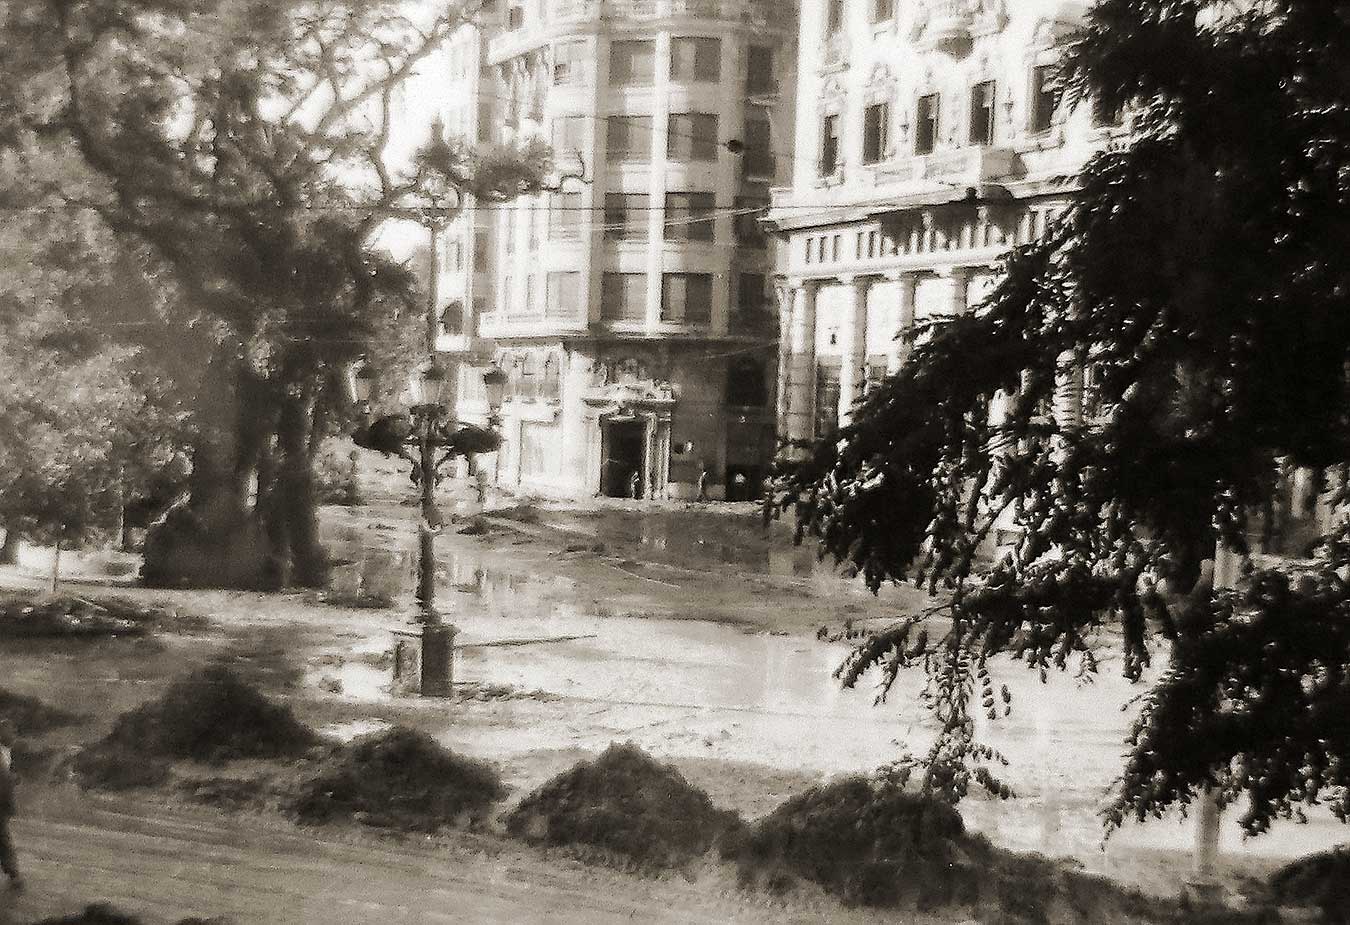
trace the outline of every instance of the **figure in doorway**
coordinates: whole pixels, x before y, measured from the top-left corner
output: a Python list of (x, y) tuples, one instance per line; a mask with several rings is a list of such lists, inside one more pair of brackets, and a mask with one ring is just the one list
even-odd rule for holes
[(632, 499), (637, 500), (642, 497), (641, 490), (641, 478), (639, 472), (635, 470), (632, 473), (629, 480), (629, 494)]
[(710, 499), (708, 492), (709, 474), (704, 460), (699, 460), (699, 471), (697, 479), (697, 501), (702, 502), (708, 502)]

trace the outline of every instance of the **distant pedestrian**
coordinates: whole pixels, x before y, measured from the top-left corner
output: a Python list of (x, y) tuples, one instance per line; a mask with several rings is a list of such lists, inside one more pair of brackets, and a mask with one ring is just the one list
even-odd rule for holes
[(15, 779), (12, 767), (12, 752), (17, 736), (15, 728), (10, 721), (0, 719), (0, 868), (8, 877), (10, 889), (21, 889), (24, 884), (19, 873), (9, 825), (10, 819), (16, 812)]
[(634, 471), (631, 475), (629, 481), (629, 493), (631, 498), (636, 500), (641, 498), (641, 479), (638, 472)]
[(697, 500), (701, 502), (706, 502), (710, 500), (708, 492), (709, 474), (704, 463), (700, 461), (697, 483)]

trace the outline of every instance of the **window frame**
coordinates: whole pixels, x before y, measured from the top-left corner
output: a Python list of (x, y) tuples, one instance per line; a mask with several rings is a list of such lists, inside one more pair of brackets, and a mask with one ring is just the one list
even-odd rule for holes
[(669, 241), (715, 243), (716, 193), (708, 191), (676, 191), (666, 191), (663, 219), (663, 239)]
[[(612, 114), (606, 117), (606, 163), (651, 163), (654, 132), (653, 119), (652, 115), (634, 115)], [(634, 136), (643, 134), (636, 128), (644, 119), (646, 126), (646, 144), (635, 148), (632, 143)], [(616, 129), (620, 129), (624, 143), (621, 149), (616, 143)]]
[[(672, 272), (662, 274), (661, 308), (660, 319), (663, 323), (687, 325), (706, 325), (711, 323), (713, 295), (712, 291), (713, 273)], [(692, 316), (689, 310), (691, 302), (692, 284), (697, 282), (700, 295), (706, 294), (706, 301), (702, 304), (703, 312)], [(672, 284), (677, 281), (682, 284), (681, 300), (679, 317), (674, 317), (672, 309)]]
[[(861, 162), (865, 165), (873, 165), (886, 160), (889, 140), (890, 104), (884, 99), (867, 104), (863, 110), (863, 129)], [(871, 123), (875, 114), (876, 119), (875, 126)]]
[[(915, 125), (914, 152), (917, 157), (935, 152), (940, 134), (941, 118), (941, 95), (937, 92), (922, 94), (917, 98), (915, 108)], [(928, 110), (928, 118), (924, 118), (925, 106)]]
[(841, 136), (839, 129), (841, 121), (841, 115), (836, 112), (824, 114), (821, 120), (821, 140), (819, 170), (822, 177), (830, 177), (838, 173), (842, 166)]
[(1048, 133), (1053, 129), (1060, 102), (1059, 82), (1057, 73), (1058, 63), (1051, 62), (1034, 64), (1031, 70), (1027, 128), (1029, 135), (1040, 136)]
[[(601, 320), (610, 323), (641, 324), (646, 322), (646, 303), (648, 283), (646, 272), (628, 273), (613, 271), (606, 271), (602, 274), (601, 285)], [(617, 314), (607, 309), (616, 301), (612, 298), (615, 294), (620, 295), (619, 302), (623, 310)], [(636, 300), (630, 300), (630, 296), (636, 296)], [(635, 306), (629, 303), (635, 301)]]
[[(616, 39), (610, 42), (610, 61), (608, 86), (613, 87), (647, 87), (654, 86), (656, 81), (656, 52), (655, 41), (651, 39)], [(615, 70), (615, 61), (624, 61), (624, 68), (620, 71)], [(635, 61), (645, 60), (647, 65), (640, 69), (634, 66)], [(645, 53), (640, 57), (636, 57), (631, 53), (636, 50), (641, 50)], [(622, 57), (617, 53), (621, 48), (626, 52)]]
[[(612, 191), (605, 194), (604, 223), (604, 240), (611, 241), (647, 240), (649, 235), (647, 218), (650, 210), (650, 194), (641, 192), (630, 192)], [(631, 217), (636, 213), (637, 217), (636, 222)], [(636, 199), (641, 201), (637, 203), (630, 201)]]
[[(967, 142), (972, 145), (989, 146), (995, 144), (997, 115), (997, 82), (992, 78), (975, 83), (971, 88)], [(977, 137), (977, 126), (981, 129), (982, 137)]]
[[(717, 113), (695, 112), (672, 112), (668, 114), (667, 133), (667, 160), (686, 163), (715, 163), (718, 159), (718, 143), (719, 121)], [(677, 120), (684, 120), (687, 124), (687, 131), (677, 124)], [(711, 131), (700, 133), (700, 126)]]

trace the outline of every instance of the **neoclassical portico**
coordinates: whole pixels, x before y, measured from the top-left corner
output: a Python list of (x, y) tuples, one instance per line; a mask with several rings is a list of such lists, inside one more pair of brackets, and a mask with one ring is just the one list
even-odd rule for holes
[[(782, 332), (778, 402), (779, 431), (789, 440), (807, 440), (817, 436), (817, 379), (822, 340), (827, 340), (839, 365), (839, 399), (835, 413), (841, 426), (849, 422), (873, 375), (894, 373), (907, 361), (913, 347), (921, 284), (928, 280), (948, 288), (940, 304), (928, 304), (925, 318), (962, 314), (969, 309), (971, 281), (978, 275), (992, 275), (992, 264), (935, 267), (889, 267), (832, 274), (786, 277), (779, 286), (780, 328)], [(823, 334), (819, 300), (826, 289), (840, 292), (827, 334)], [(874, 316), (887, 319), (880, 331), (874, 327)], [(878, 305), (878, 292), (888, 302)], [(882, 359), (884, 366), (872, 361)]]

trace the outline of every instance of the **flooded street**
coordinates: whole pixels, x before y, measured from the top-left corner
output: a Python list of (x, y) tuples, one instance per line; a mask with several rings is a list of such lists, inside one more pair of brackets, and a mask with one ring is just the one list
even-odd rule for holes
[[(885, 704), (873, 707), (872, 679), (847, 692), (832, 678), (848, 647), (816, 640), (820, 624), (881, 619), (924, 605), (922, 594), (890, 588), (878, 599), (747, 517), (674, 512), (538, 512), (528, 517), (493, 516), (468, 535), (447, 531), (438, 540), (438, 608), (457, 628), (454, 701), (392, 696), (390, 655), (396, 632), (412, 629), (413, 523), (407, 508), (326, 509), (324, 536), (340, 563), (331, 592), (271, 595), (218, 591), (162, 592), (127, 587), (119, 592), (207, 618), (201, 630), (79, 644), (7, 643), (0, 657), (5, 686), (94, 718), (95, 728), (71, 732), (68, 746), (84, 742), (120, 714), (159, 694), (170, 679), (203, 664), (226, 663), (265, 690), (284, 696), (306, 723), (343, 740), (401, 723), (426, 731), (453, 750), (494, 762), (516, 797), (614, 742), (631, 741), (675, 765), (718, 804), (756, 818), (809, 785), (837, 774), (867, 772), (929, 744), (934, 733), (917, 699), (922, 675), (903, 675)], [(973, 795), (960, 808), (969, 825), (1008, 847), (1076, 857), (1086, 866), (1161, 892), (1172, 891), (1187, 869), (1192, 826), (1176, 818), (1125, 827), (1103, 848), (1097, 810), (1119, 766), (1130, 701), (1146, 688), (1124, 683), (1109, 638), (1102, 641), (1103, 671), (1090, 687), (1053, 673), (1045, 685), (1017, 662), (993, 662), (994, 681), (1013, 690), (1013, 714), (981, 732), (1011, 763), (1002, 773), (1017, 795), (1006, 803)], [(1221, 846), (1229, 863), (1248, 870), (1344, 841), (1344, 827), (1323, 813), (1301, 828), (1285, 822), (1262, 838), (1244, 842), (1229, 813)]]
[[(653, 753), (674, 759), (759, 766), (808, 778), (866, 771), (927, 746), (934, 734), (916, 698), (923, 677), (903, 676), (884, 705), (874, 707), (870, 678), (858, 690), (844, 691), (832, 676), (848, 647), (816, 641), (812, 628), (819, 623), (892, 615), (919, 598), (889, 591), (878, 601), (778, 538), (771, 539), (745, 517), (711, 530), (706, 520), (625, 512), (545, 512), (542, 522), (500, 532), (490, 539), (449, 534), (439, 539), (441, 610), (459, 628), (456, 681), (460, 689), (501, 695), (450, 706), (419, 705), (418, 712), (439, 739), (469, 752), (524, 767), (542, 752), (597, 752), (613, 741), (632, 740)], [(1105, 639), (1102, 672), (1091, 686), (1054, 674), (1044, 685), (1021, 664), (1003, 660), (991, 665), (996, 684), (1007, 684), (1014, 694), (1014, 712), (983, 732), (1011, 763), (1003, 774), (1018, 795), (1009, 803), (973, 798), (962, 807), (971, 824), (1011, 847), (1074, 855), (1095, 868), (1110, 867), (1114, 853), (1135, 848), (1189, 850), (1192, 830), (1181, 819), (1127, 826), (1102, 852), (1098, 806), (1120, 766), (1121, 744), (1134, 711), (1123, 708), (1144, 689), (1124, 682)], [(1280, 826), (1259, 840), (1244, 842), (1232, 823), (1225, 830), (1224, 851), (1254, 855), (1289, 856), (1343, 840), (1343, 828), (1329, 817), (1316, 817), (1308, 827)], [(374, 706), (387, 700), (388, 670), (365, 659), (311, 672), (310, 684), (337, 677), (344, 700)], [(778, 795), (741, 792), (742, 812), (764, 812)], [(352, 648), (372, 652), (388, 646), (387, 631), (374, 628)], [(640, 568), (625, 552), (634, 547), (654, 550)], [(582, 548), (570, 542), (580, 535), (601, 545)], [(1150, 678), (1166, 667), (1159, 656)]]

